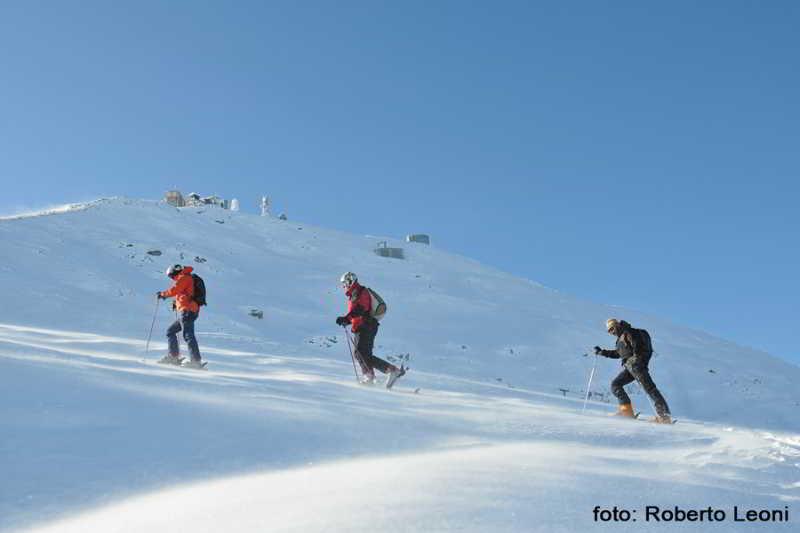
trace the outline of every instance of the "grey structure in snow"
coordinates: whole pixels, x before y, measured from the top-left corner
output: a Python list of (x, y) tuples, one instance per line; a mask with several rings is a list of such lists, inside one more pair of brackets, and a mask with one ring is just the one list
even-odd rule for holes
[(175, 207), (198, 207), (215, 206), (227, 209), (231, 209), (231, 201), (223, 199), (215, 195), (206, 197), (202, 197), (198, 194), (193, 192), (184, 197), (180, 191), (176, 190), (171, 190), (166, 193), (164, 198), (166, 203)]
[(388, 247), (388, 243), (386, 241), (378, 242), (378, 245), (374, 251), (378, 255), (382, 257), (392, 258), (399, 259), (404, 259), (404, 250), (401, 248)]
[(430, 236), (426, 234), (411, 234), (406, 237), (406, 241), (410, 243), (412, 242), (430, 245)]

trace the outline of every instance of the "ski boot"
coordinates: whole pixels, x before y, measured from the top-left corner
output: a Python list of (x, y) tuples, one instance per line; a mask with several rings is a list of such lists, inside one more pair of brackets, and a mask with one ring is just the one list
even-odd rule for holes
[(400, 368), (395, 367), (389, 371), (385, 386), (387, 389), (391, 389), (395, 382), (406, 373), (406, 370), (402, 364), (401, 364)]
[(181, 365), (185, 368), (198, 369), (205, 369), (205, 367), (207, 363), (202, 361), (198, 359), (197, 360), (193, 359), (192, 360)]
[(168, 354), (158, 361), (158, 363), (163, 364), (168, 364), (177, 366), (181, 366), (181, 364), (184, 359), (183, 357)]
[(636, 418), (636, 415), (633, 410), (632, 404), (622, 404), (618, 406), (618, 410), (610, 416), (617, 416), (627, 418)]
[(662, 415), (658, 415), (650, 419), (650, 423), (651, 422), (658, 424), (667, 424), (669, 425), (673, 423), (673, 421), (672, 417), (668, 414), (664, 414)]

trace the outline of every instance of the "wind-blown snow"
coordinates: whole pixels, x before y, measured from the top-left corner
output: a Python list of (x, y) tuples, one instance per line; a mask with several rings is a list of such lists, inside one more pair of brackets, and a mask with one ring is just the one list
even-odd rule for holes
[(98, 203), (102, 203), (103, 199), (98, 201), (66, 204), (39, 208), (34, 209), (30, 208), (19, 208), (15, 210), (10, 214), (0, 216), (0, 221), (7, 220), (14, 220), (65, 213), (72, 211), (77, 211), (87, 209)]
[[(151, 202), (116, 199), (96, 202), (52, 216), (0, 220), (0, 286), (6, 298), (0, 313), (0, 436), (0, 528), (57, 531), (574, 531), (592, 527), (593, 506), (639, 508), (647, 505), (731, 508), (736, 505), (782, 509), (800, 498), (800, 440), (797, 415), (799, 369), (773, 357), (642, 314), (585, 302), (424, 245), (394, 243), (406, 248), (407, 261), (379, 258), (370, 251), (379, 240), (216, 209), (177, 209)], [(593, 344), (611, 345), (602, 327), (607, 316), (619, 316), (651, 331), (657, 355), (650, 367), (680, 423), (669, 427), (606, 418), (609, 383), (619, 363), (601, 359), (592, 389), (596, 402), (580, 414), (592, 358), (582, 356)], [(392, 392), (355, 385), (345, 338), (332, 321), (345, 306), (336, 280), (345, 270), (354, 270), (386, 299), (390, 308), (378, 338), (378, 355), (410, 353), (412, 370)], [(193, 264), (206, 281), (210, 300), (196, 327), (209, 372), (165, 368), (153, 362), (165, 351), (163, 331), (172, 317), (162, 304), (149, 355), (144, 346), (155, 304), (154, 292), (167, 286), (164, 269), (174, 262)], [(633, 387), (636, 408), (650, 415), (646, 398)], [(646, 526), (617, 523), (606, 528), (633, 531)], [(725, 530), (751, 530), (753, 525), (729, 522)], [(251, 308), (265, 311), (263, 321), (248, 315)], [(711, 525), (683, 525), (701, 531)], [(792, 524), (770, 524), (790, 531)]]

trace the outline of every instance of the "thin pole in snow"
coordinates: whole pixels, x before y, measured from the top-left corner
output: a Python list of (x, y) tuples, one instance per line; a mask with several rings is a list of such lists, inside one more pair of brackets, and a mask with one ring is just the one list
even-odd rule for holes
[(150, 329), (146, 343), (146, 348), (145, 359), (149, 352), (149, 346), (153, 331), (157, 316), (157, 314), (160, 302), (160, 299), (157, 298), (155, 309)]
[(347, 341), (348, 346), (351, 357), (351, 360), (353, 364), (354, 372), (357, 381), (359, 381), (359, 377), (355, 362), (355, 357), (353, 351), (352, 345), (349, 332), (347, 330), (347, 326), (343, 324), (343, 327)]
[(587, 392), (585, 400), (582, 409), (582, 413), (584, 413), (587, 405), (590, 393), (591, 384), (595, 373), (598, 359), (599, 355), (595, 355), (595, 359), (589, 379), (587, 386)]

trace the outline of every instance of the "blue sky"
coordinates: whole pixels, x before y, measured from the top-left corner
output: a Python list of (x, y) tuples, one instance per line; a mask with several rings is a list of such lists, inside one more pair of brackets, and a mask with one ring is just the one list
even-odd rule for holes
[(155, 198), (171, 187), (238, 198), (254, 213), (258, 196), (266, 193), (292, 218), (352, 232), (400, 236), (427, 231), (439, 246), (588, 299), (641, 309), (800, 362), (795, 334), (800, 323), (798, 268), (800, 121), (800, 5), (796, 2), (613, 2), (411, 2), (5, 2), (0, 5), (0, 175), (5, 193), (0, 212), (113, 195)]

